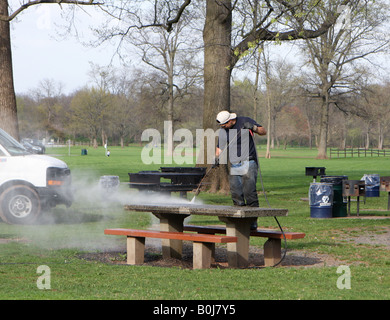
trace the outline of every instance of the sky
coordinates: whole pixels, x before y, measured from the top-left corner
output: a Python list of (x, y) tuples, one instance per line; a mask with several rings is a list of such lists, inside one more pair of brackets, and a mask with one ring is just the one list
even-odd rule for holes
[[(105, 66), (113, 62), (114, 67), (120, 67), (119, 59), (115, 55), (115, 45), (105, 45), (95, 48), (85, 46), (72, 35), (62, 38), (57, 34), (64, 29), (59, 25), (67, 23), (61, 16), (62, 10), (58, 4), (44, 5), (32, 6), (19, 15), (17, 19), (11, 22), (11, 36), (15, 90), (17, 94), (27, 93), (38, 88), (41, 81), (48, 79), (62, 84), (62, 93), (68, 94), (87, 85), (90, 80), (88, 73), (91, 69), (91, 62), (100, 66)], [(94, 38), (89, 26), (98, 26), (102, 18), (98, 10), (89, 6), (83, 6), (76, 15), (76, 25), (81, 41), (86, 42)], [(296, 55), (296, 45), (275, 47), (275, 53), (283, 59), (292, 60)], [(384, 59), (383, 65), (389, 65), (388, 60)]]
[[(105, 66), (113, 62), (114, 67), (120, 67), (119, 58), (115, 56), (115, 45), (106, 45), (97, 48), (87, 47), (73, 36), (69, 36), (64, 39), (57, 34), (62, 30), (58, 24), (65, 24), (65, 20), (61, 16), (61, 9), (58, 4), (53, 5), (42, 5), (30, 7), (21, 14), (16, 21), (11, 21), (11, 38), (13, 61), (14, 82), (16, 94), (26, 94), (38, 88), (41, 81), (48, 79), (63, 84), (62, 93), (68, 94), (87, 85), (90, 80), (88, 73), (91, 69), (91, 62), (100, 66)], [(82, 11), (78, 12), (76, 24), (82, 42), (87, 42), (94, 37), (90, 29), (91, 25), (97, 26), (101, 17), (97, 11), (89, 6), (84, 6)], [(285, 56), (291, 56), (291, 49), (286, 49)], [(281, 48), (276, 48), (279, 52)]]
[[(45, 79), (53, 80), (63, 85), (63, 93), (68, 94), (86, 85), (90, 79), (88, 73), (91, 69), (90, 61), (103, 67), (111, 62), (115, 48), (107, 45), (96, 48), (86, 47), (73, 36), (68, 36), (64, 39), (57, 34), (61, 29), (58, 23), (65, 23), (60, 14), (61, 10), (59, 5), (42, 5), (28, 8), (16, 20), (11, 21), (11, 39), (15, 90), (17, 94), (27, 93), (38, 88), (41, 81)], [(93, 37), (88, 26), (93, 24), (97, 13), (87, 7), (85, 10), (91, 14), (81, 12), (77, 24), (81, 40), (86, 42)]]

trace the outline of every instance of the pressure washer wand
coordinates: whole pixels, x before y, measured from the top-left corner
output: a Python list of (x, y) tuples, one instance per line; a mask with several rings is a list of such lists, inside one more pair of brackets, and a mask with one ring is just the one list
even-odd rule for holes
[(206, 172), (205, 174), (199, 183), (197, 188), (195, 192), (195, 194), (192, 200), (191, 199), (191, 203), (194, 203), (197, 195), (200, 193), (200, 189), (202, 185), (203, 180), (204, 180), (209, 173), (215, 168), (215, 165), (212, 165)]
[(211, 166), (206, 172), (204, 176), (200, 182), (195, 192), (195, 194), (193, 198), (190, 203), (194, 203), (195, 201), (196, 196), (200, 193), (200, 189), (203, 181), (210, 172), (211, 171), (219, 165), (219, 159), (222, 155), (229, 147), (232, 143), (234, 141), (238, 138), (238, 134), (239, 135), (241, 130), (237, 130), (237, 132), (235, 136), (230, 141), (227, 146), (223, 149), (221, 153), (219, 155), (217, 160), (216, 158), (216, 163)]

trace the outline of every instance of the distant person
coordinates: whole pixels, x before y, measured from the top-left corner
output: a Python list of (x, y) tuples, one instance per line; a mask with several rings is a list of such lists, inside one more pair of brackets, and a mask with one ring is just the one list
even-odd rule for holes
[[(220, 156), (227, 151), (230, 164), (230, 169), (229, 180), (230, 188), (233, 204), (237, 206), (242, 206), (259, 207), (258, 197), (256, 187), (258, 167), (258, 159), (254, 140), (253, 133), (260, 135), (266, 135), (266, 130), (254, 120), (248, 117), (238, 116), (234, 113), (226, 111), (220, 111), (216, 118), (221, 127), (216, 150), (216, 159), (214, 165), (218, 165), (220, 160)], [(251, 225), (251, 229), (257, 229), (257, 222)]]
[(109, 157), (110, 155), (110, 150), (108, 149), (106, 153), (106, 156)]

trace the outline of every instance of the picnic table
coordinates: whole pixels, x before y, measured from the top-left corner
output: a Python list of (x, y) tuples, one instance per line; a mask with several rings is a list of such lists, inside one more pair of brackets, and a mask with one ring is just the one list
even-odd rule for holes
[[(218, 219), (226, 224), (226, 235), (237, 238), (237, 242), (228, 242), (227, 245), (229, 267), (237, 268), (248, 267), (249, 252), (250, 226), (258, 217), (286, 216), (289, 214), (287, 209), (230, 206), (183, 203), (175, 204), (131, 204), (125, 205), (125, 210), (143, 212), (150, 212), (160, 220), (160, 231), (183, 233), (184, 227), (184, 219), (189, 216), (194, 215), (202, 215), (218, 217)], [(169, 258), (171, 257), (180, 259), (182, 254), (182, 240), (172, 239), (162, 239), (163, 258)]]

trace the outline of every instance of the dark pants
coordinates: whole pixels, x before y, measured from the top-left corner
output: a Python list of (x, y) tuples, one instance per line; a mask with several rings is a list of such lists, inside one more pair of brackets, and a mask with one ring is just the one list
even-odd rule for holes
[(234, 205), (241, 206), (259, 207), (258, 197), (256, 189), (257, 176), (258, 168), (256, 161), (250, 159), (249, 166), (244, 170), (244, 174), (234, 174), (232, 169), (229, 176), (230, 190), (233, 202)]

